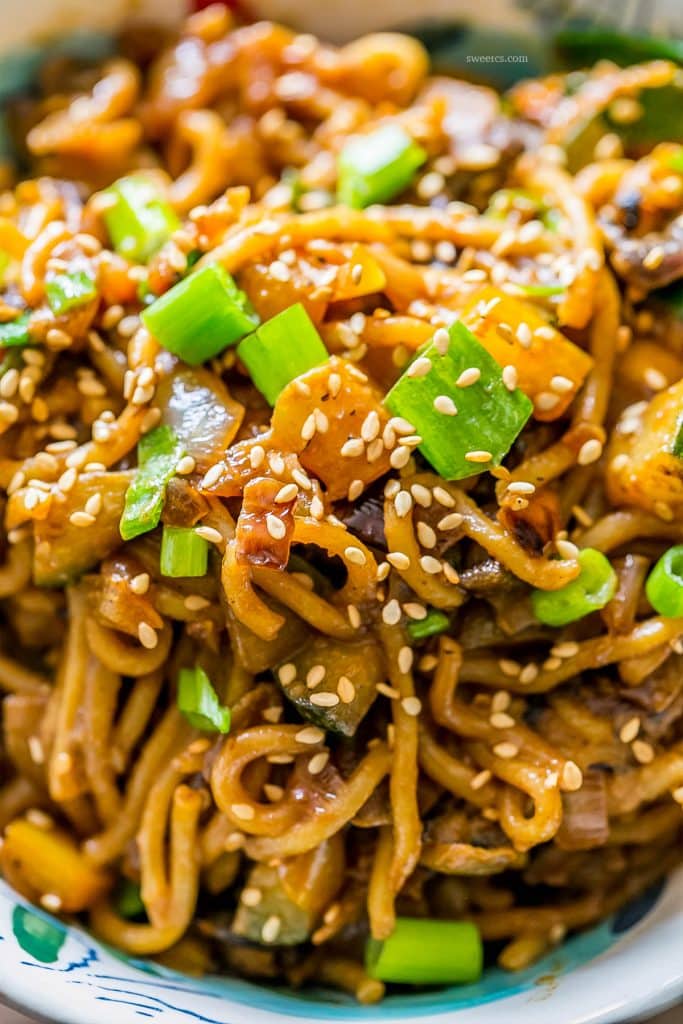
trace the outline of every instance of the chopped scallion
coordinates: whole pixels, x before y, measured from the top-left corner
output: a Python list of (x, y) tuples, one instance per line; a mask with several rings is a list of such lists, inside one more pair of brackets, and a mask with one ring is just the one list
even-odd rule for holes
[(0, 324), (0, 348), (19, 347), (27, 345), (31, 342), (28, 326), (30, 318), (30, 312), (25, 312), (15, 319), (4, 323)]
[(95, 282), (91, 275), (84, 271), (75, 271), (73, 272), (61, 273), (46, 281), (45, 289), (49, 305), (53, 313), (57, 316), (65, 314), (80, 306), (89, 302), (98, 296)]
[(270, 404), (274, 405), (283, 388), (297, 377), (328, 359), (328, 353), (316, 329), (302, 304), (297, 303), (273, 317), (241, 341), (238, 347), (238, 355), (250, 373), (253, 383)]
[(367, 973), (373, 978), (388, 982), (417, 985), (472, 983), (481, 977), (483, 965), (483, 951), (481, 937), (477, 928), (472, 922), (399, 917), (390, 936), (383, 941), (372, 939), (367, 942), (365, 960)]
[(120, 916), (127, 919), (133, 919), (138, 918), (144, 915), (146, 911), (145, 906), (142, 900), (140, 886), (127, 878), (123, 877), (117, 885), (114, 895), (114, 904), (117, 911)]
[(683, 545), (678, 545), (670, 548), (661, 556), (650, 573), (646, 583), (646, 593), (652, 607), (661, 615), (668, 617), (676, 617), (683, 616)]
[(142, 263), (146, 262), (167, 240), (180, 225), (178, 217), (151, 181), (141, 176), (132, 176), (119, 179), (105, 193), (112, 203), (104, 213), (104, 220), (115, 250), (128, 259)]
[(194, 667), (181, 669), (179, 674), (177, 704), (180, 710), (194, 728), (204, 731), (217, 732), (224, 734), (230, 730), (231, 714), (230, 709), (220, 704), (218, 697), (206, 673), (199, 666)]
[(183, 453), (174, 431), (166, 425), (161, 425), (142, 437), (138, 445), (138, 468), (134, 478), (126, 493), (124, 510), (120, 523), (120, 532), (123, 539), (128, 540), (155, 528), (159, 523), (163, 506), (167, 484), (175, 474), (176, 466)]
[(463, 323), (455, 321), (448, 330), (442, 328), (428, 344), (419, 351), (417, 359), (407, 368), (386, 397), (385, 403), (392, 413), (409, 421), (421, 437), (420, 451), (442, 477), (453, 480), (471, 476), (499, 464), (526, 423), (533, 409), (532, 401), (517, 388), (511, 391), (504, 385), (501, 368)]
[(450, 618), (443, 612), (435, 609), (431, 609), (424, 619), (411, 621), (407, 624), (407, 631), (412, 639), (418, 641), (440, 634), (446, 631), (450, 624)]
[(399, 124), (386, 124), (367, 134), (352, 137), (343, 148), (338, 159), (338, 196), (340, 201), (351, 207), (362, 208), (375, 203), (385, 203), (406, 189), (412, 182), (415, 172), (426, 160), (427, 154)]
[(197, 365), (216, 356), (227, 347), (235, 344), (258, 325), (258, 319), (244, 293), (239, 289), (230, 275), (216, 262), (194, 271), (140, 313), (144, 324), (156, 339), (168, 350), (191, 365)]
[(522, 284), (517, 286), (521, 291), (530, 296), (547, 297), (563, 294), (566, 290), (566, 286), (559, 284), (549, 284), (545, 285), (541, 284)]
[(580, 619), (589, 614), (604, 607), (614, 596), (617, 586), (617, 576), (610, 562), (599, 550), (586, 548), (580, 551), (578, 559), (581, 570), (579, 576), (558, 590), (550, 591), (537, 589), (532, 592), (532, 604), (534, 612), (539, 621), (549, 626), (560, 627)]
[(160, 560), (160, 570), (162, 575), (169, 577), (203, 577), (207, 574), (209, 544), (205, 539), (198, 535), (193, 528), (189, 528), (164, 525), (162, 537)]

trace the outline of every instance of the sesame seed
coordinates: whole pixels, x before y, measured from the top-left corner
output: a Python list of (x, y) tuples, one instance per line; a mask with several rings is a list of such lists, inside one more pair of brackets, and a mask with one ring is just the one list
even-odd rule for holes
[(306, 683), (308, 688), (313, 689), (321, 683), (325, 677), (326, 671), (325, 666), (321, 664), (315, 664), (308, 672), (306, 678)]
[(344, 457), (356, 457), (362, 455), (365, 450), (365, 444), (361, 438), (350, 438), (341, 446), (340, 454)]
[(405, 645), (399, 650), (397, 661), (399, 669), (403, 674), (407, 674), (412, 668), (414, 657), (414, 652), (409, 646)]
[(132, 592), (138, 595), (142, 595), (148, 592), (150, 582), (150, 574), (143, 572), (132, 577), (129, 585)]
[(672, 791), (672, 796), (675, 801), (683, 806), (683, 785), (678, 787)]
[(409, 696), (401, 699), (401, 706), (405, 713), (411, 717), (417, 717), (420, 713), (422, 708), (422, 704), (419, 698), (415, 696)]
[(485, 769), (476, 774), (470, 781), (470, 787), (474, 790), (478, 790), (484, 787), (492, 778), (491, 770)]
[(512, 365), (507, 365), (503, 368), (502, 375), (503, 382), (508, 391), (514, 391), (517, 386), (518, 376), (516, 368)]
[(523, 668), (519, 674), (519, 681), (523, 684), (528, 684), (534, 681), (538, 675), (539, 670), (537, 665), (533, 663), (529, 663)]
[(515, 724), (515, 720), (509, 715), (503, 711), (496, 711), (489, 718), (490, 723), (494, 728), (503, 729), (512, 728)]
[(290, 684), (295, 680), (297, 673), (296, 666), (292, 663), (286, 663), (278, 668), (278, 677), (280, 682), (284, 687)]
[(193, 612), (202, 610), (210, 606), (210, 601), (199, 595), (195, 594), (190, 594), (184, 600), (184, 606), (188, 611)]
[(376, 575), (376, 579), (378, 582), (382, 582), (388, 578), (391, 568), (390, 564), (385, 561), (378, 564)]
[(263, 924), (261, 931), (261, 938), (264, 943), (274, 943), (277, 939), (280, 933), (281, 927), (281, 919), (276, 915), (270, 915)]
[(314, 413), (310, 413), (301, 427), (300, 436), (303, 441), (310, 441), (316, 433), (316, 419)]
[(228, 852), (235, 852), (243, 847), (246, 840), (246, 838), (244, 834), (235, 830), (227, 836), (222, 847)]
[(516, 337), (522, 347), (527, 349), (531, 346), (532, 340), (532, 332), (529, 326), (526, 322), (520, 322), (516, 331)]
[(519, 747), (510, 742), (499, 742), (493, 748), (493, 753), (498, 757), (504, 759), (511, 759), (516, 757), (519, 752)]
[(536, 488), (533, 483), (525, 481), (512, 481), (507, 484), (507, 492), (515, 494), (532, 494), (535, 492)]
[(648, 367), (645, 371), (643, 375), (644, 380), (647, 386), (653, 390), (659, 391), (667, 387), (668, 383), (667, 377), (660, 371), (653, 367)]
[(395, 568), (399, 570), (405, 570), (409, 568), (411, 563), (410, 558), (403, 552), (398, 551), (396, 552), (389, 552), (386, 557), (387, 561)]
[(583, 777), (580, 767), (573, 761), (567, 760), (562, 770), (560, 780), (560, 785), (563, 790), (569, 792), (574, 792), (581, 788), (583, 781)]
[(272, 538), (276, 540), (280, 540), (284, 538), (286, 534), (286, 526), (279, 518), (272, 513), (268, 513), (266, 516), (266, 525), (267, 531)]
[(191, 455), (186, 455), (181, 458), (176, 466), (176, 473), (180, 475), (188, 475), (195, 471), (196, 464), (195, 460)]
[(28, 737), (28, 747), (31, 759), (36, 764), (43, 764), (45, 761), (45, 753), (41, 739), (38, 736), (32, 735)]
[(225, 466), (221, 463), (218, 463), (209, 468), (202, 481), (202, 486), (207, 488), (213, 486), (221, 477)]
[(436, 532), (426, 523), (422, 521), (417, 523), (416, 531), (418, 538), (422, 546), (428, 549), (433, 549), (436, 545), (437, 541)]
[(475, 367), (470, 367), (463, 371), (456, 380), (456, 386), (462, 388), (470, 386), (477, 382), (481, 376), (481, 372), (479, 368)]
[(138, 637), (141, 645), (147, 649), (153, 649), (157, 646), (158, 640), (157, 632), (147, 623), (143, 621), (138, 624)]
[(389, 420), (388, 424), (398, 435), (409, 435), (415, 433), (415, 426), (406, 419), (402, 417), (393, 417)]
[(260, 889), (253, 887), (248, 887), (243, 889), (240, 896), (240, 900), (245, 906), (252, 907), (258, 906), (262, 899), (262, 892)]
[(252, 805), (244, 803), (236, 803), (231, 805), (231, 810), (234, 816), (242, 820), (253, 820), (255, 816), (255, 811)]
[(195, 528), (195, 533), (209, 543), (218, 545), (223, 542), (223, 538), (220, 532), (215, 528), (208, 526), (200, 526)]
[(438, 485), (433, 488), (432, 493), (436, 501), (444, 507), (449, 508), (453, 508), (455, 505), (455, 500), (449, 492), (444, 488)]
[(406, 466), (410, 459), (412, 453), (410, 448), (404, 445), (400, 445), (391, 452), (390, 459), (390, 464), (395, 469), (400, 469)]
[(281, 720), (283, 712), (283, 707), (274, 705), (263, 710), (262, 715), (263, 718), (270, 723), (276, 724)]
[(442, 571), (442, 563), (435, 557), (428, 555), (420, 557), (420, 566), (427, 574), (436, 575)]
[(346, 560), (354, 564), (361, 566), (366, 564), (367, 559), (365, 553), (360, 548), (349, 546), (345, 548), (344, 553)]
[(296, 734), (295, 738), (297, 742), (309, 745), (315, 745), (323, 742), (325, 735), (322, 729), (315, 726), (306, 726)]
[(549, 411), (555, 408), (560, 403), (560, 396), (551, 392), (541, 392), (535, 396), (535, 406), (540, 411)]
[(601, 457), (603, 449), (602, 443), (595, 437), (584, 442), (578, 453), (577, 460), (578, 464), (582, 466), (586, 466), (595, 462)]
[(324, 506), (322, 500), (317, 495), (311, 500), (310, 507), (310, 513), (314, 518), (319, 520), (323, 518), (324, 514)]
[(557, 550), (562, 559), (574, 560), (578, 558), (580, 553), (579, 548), (573, 543), (565, 539), (558, 539), (555, 544)]
[(360, 496), (364, 488), (363, 480), (357, 479), (352, 481), (348, 488), (347, 495), (349, 501), (354, 501)]
[(492, 453), (484, 450), (473, 450), (465, 454), (465, 459), (470, 462), (477, 463), (487, 463), (493, 458)]
[(436, 411), (444, 415), (451, 416), (456, 416), (458, 411), (454, 402), (449, 396), (443, 395), (438, 395), (433, 402), (433, 406)]
[(400, 621), (401, 615), (400, 605), (396, 599), (392, 599), (382, 608), (382, 619), (385, 624), (390, 625), (395, 625)]
[(425, 508), (431, 507), (432, 502), (432, 492), (426, 487), (420, 484), (413, 484), (410, 488), (410, 492), (416, 503)]
[(95, 493), (88, 498), (84, 506), (86, 513), (95, 518), (99, 513), (101, 511), (103, 499), (101, 493)]
[(400, 696), (400, 692), (395, 688), (384, 682), (380, 682), (376, 684), (376, 691), (390, 699), (398, 699)]
[(380, 423), (379, 416), (376, 410), (371, 410), (367, 415), (361, 427), (361, 438), (367, 442), (373, 441), (378, 435), (380, 431)]
[(570, 379), (561, 375), (556, 375), (551, 378), (550, 385), (551, 390), (559, 394), (565, 394), (571, 392), (575, 386), (574, 382)]
[(394, 501), (394, 505), (397, 515), (401, 518), (405, 517), (410, 511), (413, 504), (413, 500), (411, 495), (408, 491), (402, 490), (396, 494)]
[(310, 774), (315, 775), (319, 774), (323, 771), (327, 764), (330, 756), (328, 751), (320, 751), (312, 756), (309, 761), (307, 767)]
[(51, 893), (45, 893), (40, 898), (40, 902), (43, 907), (50, 912), (55, 913), (59, 912), (62, 907), (62, 899), (57, 894)]
[[(260, 445), (255, 445), (249, 453), (249, 460), (252, 469), (257, 469), (261, 466), (265, 459), (265, 449)], [(204, 482), (206, 485), (209, 474), (210, 473), (217, 468), (217, 467), (212, 467), (206, 475)], [(216, 478), (210, 482), (215, 483), (220, 476), (222, 471), (222, 467), (218, 467), (221, 470), (216, 474)]]
[(542, 666), (544, 671), (548, 671), (550, 672), (554, 671), (560, 667), (562, 663), (562, 659), (555, 657), (550, 657), (543, 662)]
[(631, 745), (631, 749), (634, 756), (637, 761), (642, 764), (648, 764), (652, 762), (655, 755), (654, 750), (650, 743), (636, 738)]
[(634, 716), (627, 721), (621, 728), (619, 732), (619, 738), (622, 743), (629, 744), (635, 740), (640, 730), (641, 722), (639, 716)]
[(275, 496), (275, 502), (279, 504), (287, 503), (296, 499), (298, 495), (298, 489), (297, 485), (293, 483), (289, 483), (280, 488), (280, 489)]
[(369, 443), (366, 452), (366, 458), (369, 464), (376, 461), (384, 454), (384, 443), (382, 438), (377, 438)]
[(95, 521), (95, 517), (92, 515), (84, 511), (76, 511), (70, 515), (69, 520), (72, 525), (79, 527), (87, 527), (92, 525)]
[(451, 564), (444, 560), (441, 567), (445, 577), (448, 582), (454, 585), (460, 584), (460, 578), (457, 572)]
[(403, 604), (403, 610), (408, 617), (416, 621), (420, 621), (427, 617), (427, 610), (424, 605), (417, 602), (410, 602)]
[(406, 375), (410, 377), (419, 377), (424, 376), (430, 372), (432, 368), (432, 364), (429, 358), (423, 356), (416, 359), (411, 363), (406, 372)]
[(347, 704), (351, 703), (354, 700), (356, 693), (355, 687), (352, 681), (346, 676), (341, 676), (338, 681), (337, 686), (337, 692), (342, 703)]
[(329, 692), (312, 693), (309, 699), (311, 704), (322, 707), (332, 707), (339, 704), (340, 699), (337, 693)]
[(491, 702), (492, 711), (497, 712), (506, 711), (511, 702), (511, 697), (508, 691), (504, 690), (499, 690), (493, 696)]
[(329, 427), (329, 420), (325, 413), (321, 409), (316, 408), (313, 413), (315, 420), (316, 429), (318, 433), (323, 434), (327, 432)]
[(433, 343), (438, 354), (445, 357), (450, 344), (450, 336), (448, 330), (442, 327), (435, 332), (433, 339)]

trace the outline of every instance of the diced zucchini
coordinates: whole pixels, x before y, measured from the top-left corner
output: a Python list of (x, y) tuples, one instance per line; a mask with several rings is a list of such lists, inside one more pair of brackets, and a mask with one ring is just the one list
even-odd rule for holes
[[(376, 643), (368, 638), (345, 643), (328, 637), (318, 636), (285, 665), (280, 665), (276, 675), (285, 694), (301, 715), (326, 729), (349, 737), (353, 736), (377, 695), (376, 686), (385, 679), (384, 665)], [(324, 694), (338, 697), (338, 702), (332, 706), (315, 704), (315, 696)], [(315, 679), (319, 672), (319, 665), (325, 670), (322, 680), (311, 689), (306, 679)], [(353, 689), (340, 682), (344, 677), (352, 684)], [(288, 665), (293, 665), (296, 671), (294, 677)], [(352, 692), (352, 699), (347, 699)]]

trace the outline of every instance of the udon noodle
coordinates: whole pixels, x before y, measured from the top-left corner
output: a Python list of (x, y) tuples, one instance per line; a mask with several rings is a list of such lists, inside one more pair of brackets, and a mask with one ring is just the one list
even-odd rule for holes
[[(52, 912), (83, 917), (95, 934), (129, 954), (153, 956), (181, 970), (230, 972), (302, 985), (312, 978), (375, 1002), (385, 988), (363, 968), (362, 943), (391, 936), (398, 916), (474, 921), (493, 959), (512, 971), (527, 966), (571, 933), (608, 915), (670, 870), (680, 857), (683, 795), (683, 616), (653, 609), (645, 584), (658, 557), (682, 539), (683, 464), (675, 448), (683, 391), (683, 326), (675, 282), (683, 277), (683, 148), (648, 133), (642, 96), (677, 88), (677, 69), (663, 60), (622, 70), (605, 62), (589, 72), (521, 83), (504, 100), (483, 86), (430, 75), (423, 46), (407, 36), (373, 34), (338, 49), (268, 22), (238, 26), (221, 5), (191, 17), (177, 39), (151, 31), (121, 38), (119, 55), (96, 67), (57, 57), (43, 67), (39, 91), (9, 107), (19, 162), (4, 167), (0, 211), (0, 483), (3, 493), (0, 813), (2, 874), (21, 894)], [(140, 315), (161, 295), (215, 263), (232, 276), (262, 323), (301, 302), (326, 348), (327, 361), (293, 376), (270, 408), (232, 345), (191, 366), (168, 351)], [(487, 449), (501, 428), (497, 412), (485, 426), (465, 474), (438, 473), (422, 450), (427, 438), (383, 401), (401, 375), (427, 373), (424, 345), (463, 323), (499, 365), (506, 392), (530, 399), (526, 423), (501, 460)], [(340, 153), (349, 139), (391, 125), (421, 147), (422, 164), (391, 202), (351, 207), (336, 199)], [(150, 183), (177, 217), (148, 259), (124, 256), (109, 234), (110, 183), (135, 173)], [(160, 524), (122, 542), (119, 523), (143, 464), (139, 442), (163, 425), (184, 443), (164, 483)], [(558, 626), (538, 618), (534, 594), (556, 595), (577, 579), (583, 549), (607, 555), (615, 582), (609, 601)], [(169, 528), (192, 529), (209, 551), (204, 574), (177, 577), (160, 571), (161, 534)], [(178, 706), (178, 675), (199, 669), (232, 719), (228, 733)], [(476, 366), (433, 402), (457, 440)], [(56, 279), (81, 274), (94, 291), (64, 310), (51, 299)]]

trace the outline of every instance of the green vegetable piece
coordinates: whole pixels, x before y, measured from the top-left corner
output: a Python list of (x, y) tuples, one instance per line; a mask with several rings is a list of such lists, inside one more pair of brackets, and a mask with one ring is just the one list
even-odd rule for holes
[(387, 124), (368, 134), (352, 137), (346, 144), (338, 157), (338, 197), (340, 202), (355, 208), (363, 208), (375, 203), (387, 203), (411, 184), (416, 171), (426, 160), (427, 154), (410, 136), (403, 128), (396, 124)]
[(517, 285), (527, 296), (548, 297), (564, 293), (566, 289), (565, 285), (558, 284), (554, 285), (532, 284), (526, 285)]
[(481, 977), (483, 966), (483, 947), (479, 931), (472, 922), (398, 917), (391, 935), (384, 941), (369, 939), (366, 945), (365, 963), (368, 974), (373, 978), (387, 982), (420, 985), (473, 983)]
[[(508, 390), (503, 382), (501, 368), (463, 323), (457, 321), (447, 330), (441, 329), (419, 353), (418, 357), (405, 371), (386, 397), (385, 403), (392, 413), (409, 421), (422, 438), (420, 451), (443, 478), (451, 480), (472, 476), (500, 463), (532, 413), (533, 404), (520, 389)], [(466, 369), (479, 371), (479, 379), (466, 386), (458, 386), (457, 382)], [(476, 461), (477, 457), (468, 453), (487, 452), (492, 456), (486, 461)], [(455, 416), (438, 408), (447, 409), (451, 401), (457, 409)]]
[(302, 304), (298, 302), (267, 321), (240, 342), (236, 352), (248, 370), (254, 384), (270, 404), (274, 405), (281, 391), (294, 379), (309, 370), (327, 361), (328, 353), (316, 329)]
[(683, 616), (683, 545), (678, 545), (670, 548), (661, 556), (649, 574), (646, 584), (646, 593), (652, 607), (661, 615), (668, 617), (676, 617)]
[(36, 911), (16, 905), (12, 913), (12, 931), (17, 942), (23, 951), (41, 963), (53, 963), (58, 960), (60, 951), (67, 937), (67, 927), (58, 922), (51, 920)]
[(533, 610), (539, 621), (547, 625), (557, 627), (566, 625), (604, 607), (613, 597), (617, 588), (617, 576), (608, 559), (600, 551), (590, 548), (585, 548), (579, 554), (578, 559), (581, 569), (579, 576), (561, 588), (555, 591), (533, 590), (531, 595)]
[(105, 193), (113, 202), (104, 214), (104, 220), (115, 250), (129, 260), (144, 263), (161, 248), (173, 232), (180, 227), (180, 221), (174, 211), (151, 181), (141, 176), (132, 176), (119, 179)]
[(22, 347), (29, 344), (31, 340), (28, 327), (31, 313), (26, 311), (14, 320), (0, 324), (0, 347), (4, 348), (15, 347)]
[(155, 528), (159, 523), (163, 506), (167, 484), (175, 474), (177, 464), (183, 453), (174, 431), (169, 426), (161, 425), (142, 437), (138, 445), (138, 469), (126, 493), (125, 505), (120, 524), (121, 537), (126, 541)]
[(244, 293), (240, 291), (231, 276), (216, 262), (195, 270), (145, 309), (140, 317), (152, 335), (168, 350), (191, 365), (197, 365), (216, 356), (227, 347), (235, 344), (252, 331), (259, 321)]
[(425, 618), (421, 620), (410, 621), (407, 626), (407, 632), (413, 640), (419, 641), (444, 632), (449, 628), (450, 620), (448, 616), (443, 612), (435, 609), (431, 609)]
[(276, 867), (263, 864), (256, 864), (249, 873), (246, 889), (258, 891), (261, 895), (258, 904), (250, 906), (242, 901), (239, 902), (232, 926), (234, 933), (256, 943), (263, 944), (263, 929), (267, 920), (276, 917), (279, 921), (279, 928), (276, 938), (268, 945), (285, 946), (300, 945), (308, 940), (315, 921), (315, 916), (309, 907), (299, 905), (287, 892)]
[(597, 26), (582, 28), (570, 28), (560, 31), (555, 38), (555, 44), (561, 54), (571, 66), (579, 66), (587, 67), (601, 60), (609, 60), (623, 66), (653, 59), (664, 59), (683, 64), (683, 41), (674, 38), (666, 39), (656, 36), (624, 33)]
[(97, 288), (94, 280), (85, 270), (66, 273), (61, 273), (46, 281), (45, 289), (49, 305), (53, 313), (57, 316), (67, 313), (93, 300), (97, 295)]
[(179, 674), (177, 702), (179, 709), (193, 727), (202, 731), (225, 733), (229, 732), (231, 721), (231, 713), (229, 708), (221, 705), (217, 695), (207, 675), (199, 666), (181, 669)]
[(195, 529), (189, 528), (164, 525), (162, 537), (160, 560), (160, 570), (162, 575), (169, 577), (203, 577), (207, 574), (209, 544), (205, 539), (198, 535)]
[(138, 918), (146, 914), (146, 909), (141, 897), (140, 885), (124, 877), (122, 877), (116, 888), (114, 896), (114, 904), (116, 909), (120, 916), (129, 919), (133, 919)]

